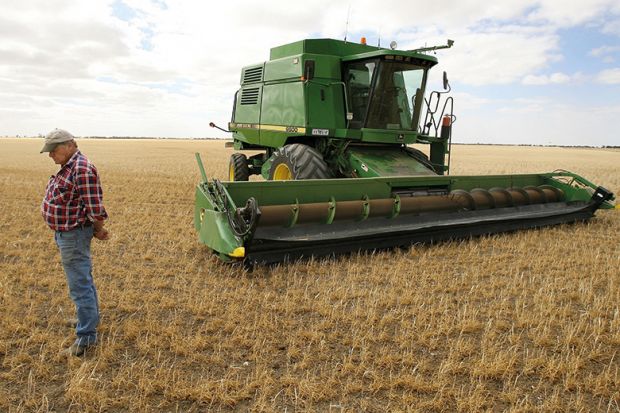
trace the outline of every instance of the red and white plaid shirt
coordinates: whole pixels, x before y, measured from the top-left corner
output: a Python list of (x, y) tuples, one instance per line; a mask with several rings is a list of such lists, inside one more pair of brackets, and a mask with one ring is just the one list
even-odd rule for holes
[(59, 231), (69, 231), (88, 222), (107, 219), (108, 216), (103, 205), (102, 189), (95, 166), (78, 150), (60, 170), (56, 175), (51, 176), (46, 188), (46, 192), (41, 207), (42, 216), (51, 229)]

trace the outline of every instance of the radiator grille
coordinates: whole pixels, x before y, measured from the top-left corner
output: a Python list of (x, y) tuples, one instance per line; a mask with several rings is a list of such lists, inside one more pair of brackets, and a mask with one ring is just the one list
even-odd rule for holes
[(259, 93), (260, 88), (250, 88), (248, 89), (243, 89), (241, 95), (241, 104), (244, 105), (253, 105), (258, 103)]
[(244, 84), (249, 83), (261, 82), (263, 79), (263, 66), (258, 66), (260, 67), (256, 67), (245, 69), (244, 71), (242, 83)]

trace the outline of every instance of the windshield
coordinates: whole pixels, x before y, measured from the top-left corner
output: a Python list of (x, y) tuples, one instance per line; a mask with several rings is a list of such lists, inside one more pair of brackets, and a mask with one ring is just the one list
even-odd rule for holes
[(394, 61), (374, 61), (354, 62), (345, 67), (345, 81), (347, 85), (349, 101), (349, 109), (354, 118), (350, 121), (350, 128), (361, 128), (411, 130), (417, 130), (419, 112), (415, 106), (421, 106), (424, 91), (425, 73), (425, 68), (409, 63)]

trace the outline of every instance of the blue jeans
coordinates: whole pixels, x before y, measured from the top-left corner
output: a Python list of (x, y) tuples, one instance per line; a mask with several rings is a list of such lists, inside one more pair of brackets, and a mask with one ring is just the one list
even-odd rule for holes
[(96, 343), (97, 339), (96, 328), (99, 322), (98, 298), (92, 275), (92, 264), (90, 252), (90, 246), (93, 235), (93, 227), (91, 226), (65, 232), (55, 231), (55, 241), (60, 251), (62, 263), (67, 280), (70, 297), (75, 304), (78, 322), (76, 328), (76, 344), (81, 345), (91, 345)]

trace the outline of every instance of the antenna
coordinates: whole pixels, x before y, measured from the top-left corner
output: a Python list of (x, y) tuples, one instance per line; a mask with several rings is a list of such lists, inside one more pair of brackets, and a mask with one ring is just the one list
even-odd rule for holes
[(347, 41), (348, 29), (349, 19), (351, 6), (349, 2), (346, 22), (345, 30), (345, 34), (344, 39), (345, 43)]
[(381, 29), (379, 29), (378, 36), (378, 43), (377, 47), (379, 47), (380, 49), (381, 45)]

